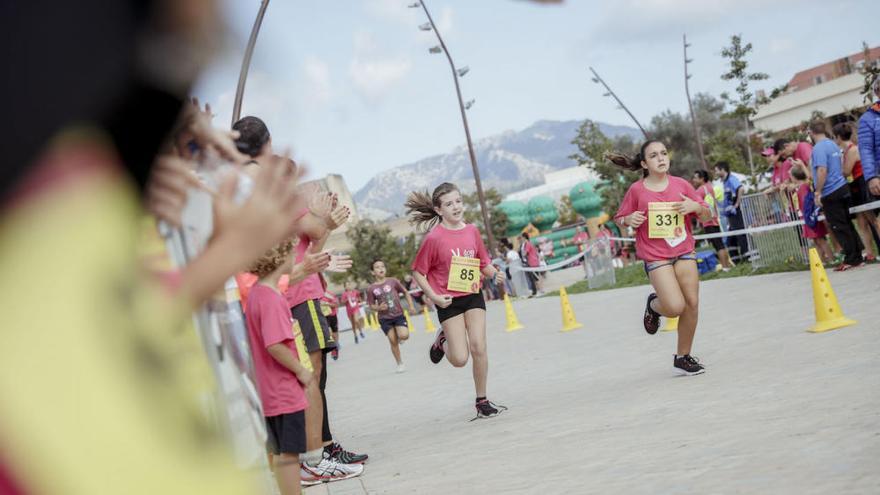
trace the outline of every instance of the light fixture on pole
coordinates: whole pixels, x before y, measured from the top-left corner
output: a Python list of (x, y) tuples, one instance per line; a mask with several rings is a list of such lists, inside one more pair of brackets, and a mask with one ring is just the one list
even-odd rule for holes
[(449, 63), (452, 74), (464, 130), (478, 198), (490, 252), (495, 253), (495, 240), (492, 232), (488, 209), (486, 203), (479, 172), (465, 111), (474, 104), (474, 99), (470, 100), (465, 104), (462, 97), (458, 79), (469, 71), (468, 67), (462, 67), (461, 71), (457, 70), (449, 51), (428, 10), (424, 0), (409, 4), (410, 8), (422, 7), (428, 19), (428, 23), (438, 39), (440, 46), (429, 49), (430, 53), (444, 52)]
[(419, 26), (419, 28), (420, 30), (425, 31), (431, 31), (432, 29), (430, 23), (425, 23)]
[(463, 77), (465, 75), (469, 72), (469, 68), (468, 66), (464, 66), (464, 67), (457, 69), (457, 72), (459, 77)]
[(605, 97), (611, 97), (618, 103), (618, 108), (624, 110), (638, 127), (646, 139), (650, 139), (649, 135), (635, 117), (617, 96), (605, 82), (591, 66), (589, 69), (593, 74), (591, 80), (595, 83), (600, 84), (605, 87), (606, 91), (603, 95)]
[(467, 101), (464, 106), (465, 110), (469, 110), (473, 105), (475, 103), (475, 99), (470, 99), (472, 100)]

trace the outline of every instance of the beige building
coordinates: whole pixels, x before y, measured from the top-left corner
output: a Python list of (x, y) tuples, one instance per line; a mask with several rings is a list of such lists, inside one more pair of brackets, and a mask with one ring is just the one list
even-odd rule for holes
[[(821, 112), (832, 122), (848, 119), (845, 115), (854, 109), (861, 110), (867, 105), (861, 92), (864, 86), (864, 76), (858, 71), (866, 65), (865, 55), (862, 51), (830, 62), (798, 72), (788, 83), (788, 89), (785, 94), (760, 107), (752, 122), (758, 130), (777, 133), (791, 129), (810, 119), (815, 111)], [(880, 57), (880, 46), (870, 49), (868, 55), (869, 63), (877, 64)]]

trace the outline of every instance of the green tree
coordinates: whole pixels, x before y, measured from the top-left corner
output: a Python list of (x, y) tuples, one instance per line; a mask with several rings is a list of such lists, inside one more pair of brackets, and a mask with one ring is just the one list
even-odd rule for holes
[(573, 209), (571, 198), (567, 195), (563, 195), (558, 203), (557, 208), (559, 215), (557, 220), (561, 226), (571, 225), (578, 222), (579, 216), (577, 212)]
[(750, 168), (752, 184), (756, 184), (756, 177), (751, 153), (750, 128), (749, 120), (757, 111), (757, 101), (750, 87), (750, 82), (764, 80), (770, 78), (766, 73), (758, 72), (748, 72), (748, 65), (747, 56), (752, 50), (752, 43), (743, 43), (741, 35), (732, 35), (729, 46), (722, 48), (722, 57), (729, 60), (729, 70), (721, 75), (721, 79), (727, 81), (736, 81), (737, 85), (735, 89), (736, 98), (725, 92), (721, 94), (721, 99), (733, 106), (729, 116), (736, 118), (744, 123), (745, 134), (743, 138)]
[(641, 177), (640, 173), (623, 170), (604, 159), (605, 154), (612, 150), (633, 155), (637, 151), (636, 146), (628, 136), (623, 136), (613, 140), (604, 135), (597, 124), (591, 120), (587, 119), (581, 125), (572, 143), (577, 146), (578, 152), (569, 157), (577, 162), (579, 166), (584, 166), (596, 172), (602, 184), (600, 188), (603, 210), (612, 213), (616, 211), (630, 185)]
[(374, 260), (379, 259), (384, 260), (387, 270), (388, 276), (400, 279), (406, 274), (410, 272), (410, 266), (418, 250), (415, 234), (411, 233), (402, 239), (394, 238), (387, 226), (380, 225), (370, 220), (364, 219), (350, 226), (346, 234), (352, 246), (351, 255), (353, 266), (346, 274), (331, 274), (331, 280), (335, 283), (341, 283), (348, 280), (364, 283), (372, 282), (371, 266)]
[(859, 71), (864, 77), (864, 82), (862, 90), (860, 92), (863, 96), (864, 102), (870, 105), (874, 99), (874, 95), (872, 89), (873, 82), (878, 78), (880, 78), (880, 60), (874, 59), (871, 56), (871, 51), (867, 42), (862, 41), (862, 46), (864, 57), (864, 63), (862, 67)]
[[(502, 239), (506, 237), (507, 223), (507, 215), (497, 207), (503, 200), (502, 196), (494, 187), (484, 191), (486, 203), (492, 227), (492, 232), (495, 239)], [(466, 208), (464, 216), (465, 221), (476, 225), (480, 230), (483, 236), (484, 242), (486, 242), (486, 232), (480, 208), (478, 195), (475, 190), (473, 193), (464, 195), (462, 199)]]

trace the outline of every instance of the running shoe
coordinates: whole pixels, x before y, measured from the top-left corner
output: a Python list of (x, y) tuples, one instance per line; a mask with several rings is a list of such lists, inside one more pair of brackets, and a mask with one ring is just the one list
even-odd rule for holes
[(339, 463), (347, 465), (353, 465), (362, 464), (368, 460), (368, 454), (358, 454), (344, 450), (340, 444), (334, 442), (324, 448), (324, 457)]
[(356, 344), (360, 343), (359, 342), (359, 340), (357, 332), (356, 331), (354, 335), (355, 343)]
[(655, 311), (651, 307), (651, 302), (658, 297), (656, 293), (650, 293), (647, 299), (646, 307), (643, 319), (644, 327), (647, 333), (653, 335), (658, 331), (660, 322), (660, 314)]
[(431, 362), (435, 364), (439, 363), (443, 359), (445, 352), (443, 346), (446, 340), (445, 335), (443, 330), (440, 330), (435, 340), (430, 349), (429, 354)]
[(690, 376), (701, 374), (705, 372), (705, 368), (699, 363), (698, 359), (688, 354), (688, 355), (674, 357), (674, 367), (676, 372), (681, 375)]
[(855, 268), (859, 268), (864, 266), (866, 264), (863, 262), (859, 262), (858, 264), (852, 265), (846, 263), (842, 263), (833, 269), (833, 271), (838, 272), (847, 271)]
[(399, 364), (398, 364), (396, 369), (396, 373), (404, 373), (406, 370), (405, 364), (401, 363)]
[(321, 484), (322, 480), (313, 473), (304, 463), (300, 463), (301, 469), (300, 475), (301, 481), (301, 486), (311, 486)]
[(477, 402), (475, 406), (476, 407), (477, 415), (471, 421), (482, 418), (490, 418), (498, 415), (507, 410), (506, 406), (499, 405), (495, 404), (487, 399), (482, 400)]
[(339, 351), (338, 347), (336, 348), (334, 348), (331, 352), (331, 356), (334, 361), (338, 360), (339, 356)]
[(310, 466), (306, 464), (301, 464), (301, 479), (303, 483), (317, 484), (316, 483), (337, 481), (356, 477), (362, 474), (364, 470), (363, 464), (344, 464), (327, 457), (325, 456), (317, 466)]

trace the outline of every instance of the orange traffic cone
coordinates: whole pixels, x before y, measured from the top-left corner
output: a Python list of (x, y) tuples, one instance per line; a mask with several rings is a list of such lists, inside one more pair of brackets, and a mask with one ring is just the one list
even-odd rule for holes
[(807, 331), (815, 333), (824, 332), (855, 324), (857, 322), (847, 318), (843, 315), (820, 258), (815, 248), (810, 248), (809, 253), (816, 323)]
[(560, 287), (560, 299), (561, 303), (563, 327), (561, 331), (566, 332), (582, 327), (583, 325), (577, 322), (571, 305), (565, 287)]
[(512, 332), (524, 328), (520, 323), (514, 311), (511, 303), (509, 297), (505, 293), (504, 300), (506, 315), (506, 332)]

